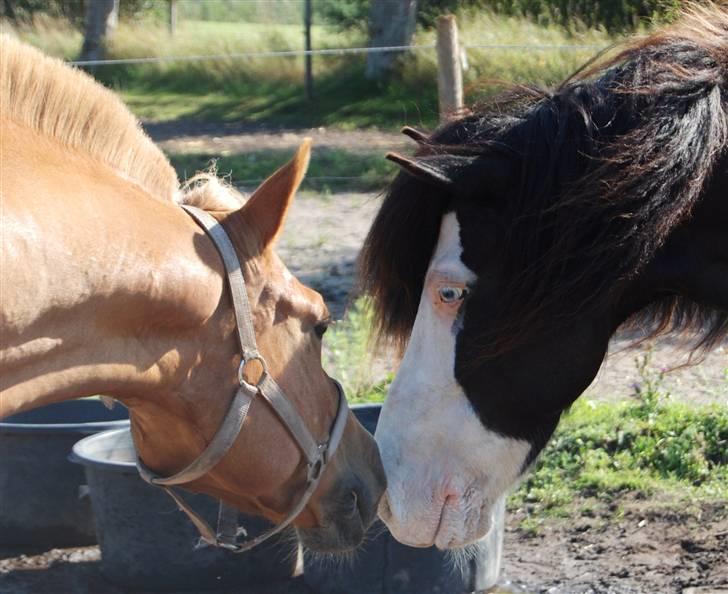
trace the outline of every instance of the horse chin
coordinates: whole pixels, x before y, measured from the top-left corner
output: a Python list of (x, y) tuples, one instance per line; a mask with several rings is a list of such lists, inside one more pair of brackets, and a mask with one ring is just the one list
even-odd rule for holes
[(443, 517), (433, 544), (440, 550), (461, 550), (477, 544), (479, 540), (487, 536), (494, 525), (494, 508), (489, 502), (482, 505), (481, 509), (473, 509), (452, 518), (452, 522), (448, 516), (448, 509), (443, 510)]

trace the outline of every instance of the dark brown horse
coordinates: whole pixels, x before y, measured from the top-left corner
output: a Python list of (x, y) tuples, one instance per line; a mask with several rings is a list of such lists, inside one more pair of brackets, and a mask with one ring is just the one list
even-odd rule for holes
[(690, 9), (675, 26), (629, 44), (616, 55), (566, 81), (552, 93), (525, 88), (448, 124), (430, 136), (406, 130), (420, 145), (415, 157), (389, 156), (404, 168), (393, 184), (370, 231), (362, 260), (363, 284), (374, 300), (380, 334), (404, 348), (404, 357), (382, 413), (377, 434), (389, 485), (379, 513), (397, 538), (412, 545), (463, 546), (489, 530), (492, 504), (523, 474), (551, 436), (562, 413), (593, 380), (605, 356), (611, 335), (625, 323), (637, 324), (650, 336), (671, 332), (692, 335), (695, 349), (710, 349), (728, 334), (728, 158), (725, 150), (728, 127), (728, 10), (713, 7)]

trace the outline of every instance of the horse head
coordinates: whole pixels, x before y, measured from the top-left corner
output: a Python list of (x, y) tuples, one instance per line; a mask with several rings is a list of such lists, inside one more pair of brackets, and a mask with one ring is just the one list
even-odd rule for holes
[[(292, 160), (267, 179), (243, 205), (228, 209), (222, 204), (206, 206), (226, 231), (241, 262), (259, 356), (240, 367), (248, 386), (258, 386), (265, 375), (272, 379), (300, 417), (302, 429), (310, 433), (317, 445), (329, 442), (341, 405), (340, 390), (321, 366), (322, 341), (331, 317), (320, 294), (301, 283), (284, 265), (274, 248), (294, 196), (304, 176), (309, 161), (310, 143), (306, 140)], [(312, 470), (295, 432), (285, 425), (279, 411), (262, 389), (234, 443), (217, 466), (184, 487), (214, 495), (241, 510), (264, 516), (276, 524), (283, 521), (304, 495)], [(357, 547), (374, 518), (385, 480), (375, 442), (349, 410), (341, 441), (323, 470), (321, 481), (294, 522), (305, 546), (320, 551), (339, 551)], [(154, 424), (154, 430), (145, 429), (146, 423), (136, 423), (134, 414), (132, 426), (141, 460), (158, 473), (178, 470), (183, 454), (171, 452), (161, 444), (179, 441), (178, 426)], [(185, 421), (199, 426), (204, 435), (215, 435), (222, 421), (215, 415), (201, 415), (197, 405)], [(205, 198), (196, 187), (188, 200), (204, 205)], [(238, 357), (230, 358), (228, 366), (235, 367)]]
[(563, 412), (585, 390), (598, 372), (613, 332), (626, 321), (640, 322), (647, 336), (672, 330), (691, 332), (706, 349), (728, 334), (728, 247), (724, 230), (728, 217), (724, 195), (727, 160), (723, 157), (727, 134), (725, 100), (725, 51), (728, 46), (728, 13), (723, 9), (699, 10), (684, 23), (628, 47), (613, 60), (550, 94), (530, 89), (500, 100), (492, 110), (479, 110), (447, 124), (431, 136), (405, 130), (420, 146), (414, 157), (389, 155), (402, 169), (389, 190), (367, 238), (361, 264), (363, 286), (372, 295), (380, 335), (404, 352), (376, 431), (389, 484), (379, 513), (397, 539), (414, 546), (462, 547), (488, 533), (494, 503), (521, 478), (551, 436)]

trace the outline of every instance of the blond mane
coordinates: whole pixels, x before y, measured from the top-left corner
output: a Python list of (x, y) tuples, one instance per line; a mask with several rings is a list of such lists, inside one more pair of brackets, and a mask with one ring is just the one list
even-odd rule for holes
[(143, 131), (138, 121), (117, 96), (85, 73), (18, 41), (7, 35), (0, 35), (0, 113), (7, 118), (55, 139), (104, 163), (154, 196), (172, 201), (179, 186), (175, 171), (161, 150), (157, 148)]
[(157, 198), (195, 205), (206, 210), (229, 210), (239, 208), (243, 200), (242, 195), (211, 173), (197, 175), (181, 189), (175, 172), (165, 155), (142, 130), (139, 122), (117, 96), (85, 73), (18, 41), (3, 33), (0, 37), (0, 115), (55, 139), (104, 163)]

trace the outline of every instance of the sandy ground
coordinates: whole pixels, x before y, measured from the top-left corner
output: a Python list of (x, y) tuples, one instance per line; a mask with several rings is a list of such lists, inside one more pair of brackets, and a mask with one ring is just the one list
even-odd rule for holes
[[(510, 586), (510, 592), (569, 594), (728, 594), (728, 513), (724, 507), (704, 506), (678, 513), (666, 510), (659, 502), (630, 500), (564, 520), (547, 520), (535, 536), (518, 528), (522, 510), (508, 517), (502, 577)], [(323, 294), (336, 317), (342, 316), (354, 285), (355, 259), (380, 199), (372, 194), (345, 193), (322, 196), (304, 193), (296, 200), (278, 250), (294, 274)], [(321, 129), (288, 131), (249, 129), (239, 126), (198, 126), (178, 124), (150, 126), (150, 132), (166, 149), (178, 151), (232, 152), (264, 148), (294, 148), (303, 136), (313, 136), (315, 145), (387, 151), (402, 143), (401, 136), (376, 132), (351, 134)], [(129, 594), (106, 582), (99, 572), (99, 553), (96, 547), (48, 551), (0, 549), (0, 594)], [(591, 398), (625, 398), (640, 379), (633, 361), (650, 350), (654, 369), (668, 369), (684, 363), (684, 353), (669, 339), (627, 351), (628, 338), (616, 338), (610, 346), (611, 355), (585, 396)], [(697, 365), (667, 372), (664, 385), (676, 398), (697, 403), (719, 403), (728, 406), (728, 344), (723, 345)], [(315, 594), (298, 578), (288, 584), (239, 590), (239, 594)]]
[(305, 136), (312, 139), (314, 149), (344, 149), (350, 152), (373, 152), (380, 151), (382, 155), (391, 150), (400, 150), (409, 146), (413, 146), (413, 142), (401, 134), (374, 130), (344, 131), (322, 127), (292, 130), (233, 123), (223, 125), (215, 123), (206, 124), (179, 122), (148, 124), (146, 128), (152, 138), (167, 152), (186, 153), (197, 152), (224, 155), (235, 153), (268, 149), (289, 149), (293, 152)]

